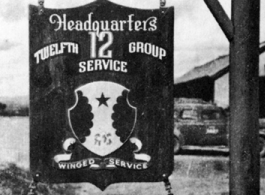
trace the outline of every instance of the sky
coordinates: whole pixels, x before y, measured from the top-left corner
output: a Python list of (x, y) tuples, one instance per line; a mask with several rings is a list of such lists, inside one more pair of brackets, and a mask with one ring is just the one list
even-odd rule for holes
[[(218, 57), (229, 53), (229, 43), (225, 36), (205, 4), (203, 0), (167, 0), (166, 6), (174, 6), (175, 10), (174, 31), (174, 77), (176, 78), (182, 75), (194, 67), (201, 65)], [(0, 97), (5, 96), (27, 96), (29, 93), (29, 49), (28, 4), (38, 5), (38, 0), (1, 0), (0, 3), (0, 88)], [(159, 8), (160, 0), (111, 0), (112, 2), (126, 6), (137, 8), (150, 9)], [(80, 6), (93, 2), (92, 0), (45, 0), (45, 7), (50, 8), (68, 8)], [(231, 12), (231, 0), (219, 0), (229, 17)], [(261, 20), (261, 35), (260, 42), (265, 41), (265, 22)], [(265, 18), (265, 1), (261, 1), (261, 19)]]

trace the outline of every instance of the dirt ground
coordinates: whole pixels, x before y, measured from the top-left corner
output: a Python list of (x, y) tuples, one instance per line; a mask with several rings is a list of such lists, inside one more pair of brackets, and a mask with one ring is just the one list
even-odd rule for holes
[[(229, 185), (228, 166), (229, 158), (227, 154), (218, 153), (214, 155), (210, 154), (205, 156), (205, 153), (196, 155), (189, 153), (182, 155), (176, 155), (174, 160), (175, 164), (175, 168), (173, 173), (170, 177), (170, 181), (172, 186), (172, 192), (176, 195), (229, 195)], [(6, 117), (4, 118), (0, 118), (0, 124), (3, 129), (8, 129), (8, 131), (0, 131), (0, 142), (3, 147), (0, 150), (0, 164), (7, 162), (14, 162), (19, 168), (15, 168), (6, 172), (5, 167), (0, 165), (0, 195), (25, 195), (31, 180), (29, 170), (29, 121), (27, 117), (20, 117), (10, 118)], [(78, 184), (71, 184), (72, 188), (65, 184), (57, 185), (38, 184), (38, 195), (76, 195), (148, 195), (161, 195), (166, 194), (164, 183), (160, 182), (161, 183), (128, 183), (112, 184), (103, 192), (93, 185), (88, 183)], [(265, 195), (265, 158), (261, 162), (261, 195)]]
[[(175, 169), (173, 173), (169, 178), (172, 186), (172, 191), (174, 195), (228, 195), (229, 193), (229, 173), (228, 175), (229, 167), (228, 163), (230, 158), (223, 156), (201, 156), (181, 155), (179, 156), (175, 156), (174, 160), (175, 164)], [(156, 195), (167, 194), (165, 187), (163, 182), (159, 183), (127, 183), (115, 184), (111, 185), (103, 192), (96, 187), (90, 184), (80, 184), (81, 188), (76, 191), (76, 194), (81, 195), (147, 195), (145, 194)], [(262, 177), (260, 185), (261, 187), (260, 194), (265, 195), (265, 183), (264, 174), (265, 158), (261, 162), (262, 171), (261, 172)]]
[[(170, 180), (171, 182), (173, 195), (179, 195), (177, 194), (185, 195), (228, 195), (228, 178), (224, 176), (225, 177), (213, 178), (207, 178), (207, 179), (183, 177), (173, 176)], [(138, 183), (130, 184), (132, 183), (124, 184), (125, 183), (119, 184), (114, 184), (110, 186), (103, 192), (102, 192), (91, 184), (83, 184), (81, 189), (79, 189), (77, 194), (84, 195), (88, 195), (86, 194), (93, 195), (144, 195), (148, 194), (153, 195), (158, 195), (167, 194), (163, 182), (159, 183)]]

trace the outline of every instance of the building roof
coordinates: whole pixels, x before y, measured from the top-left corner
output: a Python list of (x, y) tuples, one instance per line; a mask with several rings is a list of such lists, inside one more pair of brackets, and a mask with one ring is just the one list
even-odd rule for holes
[[(199, 66), (197, 66), (188, 72), (183, 75), (184, 76), (179, 77), (174, 80), (175, 84), (184, 83), (193, 80), (205, 77), (209, 77), (215, 79), (216, 79), (223, 75), (229, 71), (229, 55), (223, 55), (225, 56), (221, 56), (203, 65)], [(265, 53), (265, 42), (262, 42), (260, 45), (260, 53)], [(264, 63), (262, 58), (260, 63), (265, 64), (265, 61)]]
[(182, 83), (204, 77), (215, 77), (221, 71), (229, 67), (229, 55), (224, 55), (226, 56), (221, 56), (218, 58), (205, 64), (194, 68), (182, 76), (176, 79), (175, 80), (175, 84)]

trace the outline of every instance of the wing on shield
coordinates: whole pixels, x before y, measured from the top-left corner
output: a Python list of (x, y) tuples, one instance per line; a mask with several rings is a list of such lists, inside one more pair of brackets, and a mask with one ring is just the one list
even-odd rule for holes
[(129, 90), (121, 85), (112, 82), (101, 81), (89, 83), (75, 90), (76, 96), (76, 104), (68, 110), (70, 122), (73, 132), (83, 145), (85, 147), (90, 151), (100, 156), (105, 156), (119, 149), (129, 138), (134, 128), (136, 121), (136, 108), (129, 104), (128, 96)]
[(76, 135), (79, 139), (81, 143), (84, 143), (86, 140), (86, 136), (89, 136), (91, 132), (90, 129), (93, 125), (92, 118), (93, 120), (94, 116), (92, 112), (92, 107), (89, 103), (89, 101), (87, 97), (83, 96), (83, 95), (82, 91), (77, 91), (77, 95), (78, 99), (76, 106), (70, 111), (71, 119), (71, 124), (73, 129), (75, 129), (75, 133)]
[(131, 132), (131, 128), (134, 126), (136, 114), (135, 109), (132, 109), (132, 107), (128, 102), (128, 97), (129, 91), (125, 90), (121, 93), (123, 94), (117, 98), (117, 104), (115, 104), (113, 108), (114, 112), (112, 115), (112, 119), (114, 120), (113, 125), (114, 128), (117, 129), (116, 134), (120, 137), (120, 141), (125, 142), (129, 136)]

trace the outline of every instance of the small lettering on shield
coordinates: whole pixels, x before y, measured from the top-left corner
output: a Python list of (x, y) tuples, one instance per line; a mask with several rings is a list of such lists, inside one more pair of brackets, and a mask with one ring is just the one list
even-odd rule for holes
[(97, 133), (95, 136), (95, 140), (94, 145), (99, 145), (97, 146), (106, 145), (111, 145), (112, 143), (111, 137), (111, 133), (102, 133), (104, 134)]

